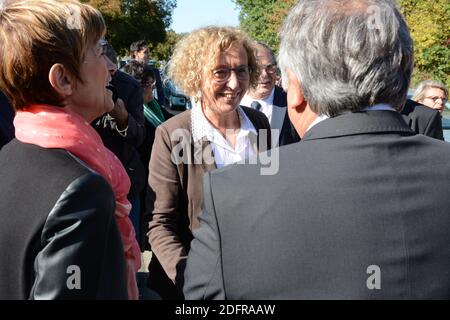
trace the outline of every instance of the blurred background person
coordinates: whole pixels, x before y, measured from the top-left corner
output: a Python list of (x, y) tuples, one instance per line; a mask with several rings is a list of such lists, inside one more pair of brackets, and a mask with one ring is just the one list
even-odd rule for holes
[(182, 91), (193, 98), (193, 108), (170, 119), (157, 127), (149, 168), (149, 186), (155, 197), (153, 214), (149, 227), (149, 238), (153, 254), (149, 269), (149, 287), (157, 292), (165, 299), (182, 299), (183, 271), (192, 236), (192, 230), (198, 226), (198, 217), (202, 203), (202, 182), (204, 173), (245, 159), (270, 146), (270, 134), (265, 136), (267, 143), (258, 141), (259, 129), (271, 129), (266, 116), (260, 112), (240, 105), (241, 100), (250, 85), (256, 85), (259, 74), (252, 41), (243, 33), (234, 28), (218, 27), (205, 27), (195, 31), (179, 42), (175, 49), (169, 65), (169, 76)]
[(286, 94), (282, 88), (276, 85), (278, 70), (276, 59), (272, 49), (266, 44), (261, 42), (257, 42), (255, 47), (257, 54), (257, 60), (260, 71), (260, 76), (257, 84), (255, 88), (250, 87), (248, 91), (241, 101), (241, 105), (253, 108), (265, 114), (269, 121), (272, 131), (272, 141), (274, 147), (281, 146), (296, 142), (300, 140), (298, 135), (290, 122), (287, 112), (287, 101)]
[(124, 72), (117, 70), (117, 58), (116, 53), (112, 46), (105, 41), (103, 47), (109, 70), (112, 77), (111, 83), (112, 89), (115, 93), (113, 96), (115, 104), (113, 110), (96, 119), (92, 124), (101, 137), (105, 146), (115, 154), (124, 166), (131, 181), (131, 187), (127, 196), (132, 205), (130, 215), (136, 234), (136, 238), (142, 246), (140, 232), (141, 206), (140, 195), (146, 186), (145, 169), (144, 165), (141, 161), (140, 155), (138, 149), (143, 143), (145, 136), (145, 124), (143, 108), (143, 91), (139, 82), (131, 76)]
[(14, 127), (13, 123), (14, 115), (14, 110), (7, 99), (5, 95), (0, 90), (0, 149), (10, 141), (14, 138)]
[[(141, 62), (145, 64), (149, 64), (151, 55), (150, 54), (150, 50), (146, 41), (144, 40), (138, 40), (140, 41), (133, 42), (130, 46), (130, 51), (132, 60), (131, 61), (135, 60)], [(160, 105), (164, 105), (165, 99), (162, 80), (161, 78), (160, 71), (155, 66), (151, 66), (152, 69), (155, 75), (156, 85), (156, 92), (157, 96), (156, 99)]]
[(434, 80), (427, 80), (420, 83), (415, 91), (412, 99), (415, 101), (433, 109), (438, 110), (441, 116), (445, 108), (445, 106), (448, 101), (448, 88), (442, 83), (438, 81)]
[[(130, 183), (123, 166), (104, 145), (89, 123), (102, 114), (113, 109), (112, 92), (106, 88), (110, 79), (100, 40), (106, 32), (104, 19), (96, 9), (72, 0), (37, 0), (13, 1), (0, 11), (0, 88), (6, 95), (16, 110), (14, 122), (17, 137), (0, 151), (0, 256), (0, 299), (123, 299), (137, 297), (135, 274), (140, 262), (132, 225), (128, 217), (130, 205), (126, 198)], [(72, 12), (79, 12), (76, 29), (67, 24)]]
[[(146, 170), (145, 178), (146, 182), (148, 178), (148, 166), (154, 141), (156, 128), (166, 120), (173, 116), (163, 108), (162, 108), (153, 96), (153, 92), (155, 87), (155, 75), (153, 69), (148, 65), (134, 60), (125, 66), (124, 71), (136, 79), (141, 84), (143, 91), (143, 103), (146, 133), (142, 145), (138, 148), (141, 158), (141, 160)], [(144, 218), (144, 212), (152, 213), (153, 209), (153, 204), (154, 200), (151, 196), (154, 193), (150, 193), (150, 198), (146, 200), (148, 185), (144, 189), (141, 196), (141, 211), (142, 215), (141, 220), (141, 228), (140, 232), (142, 240), (142, 248), (146, 248), (149, 249), (148, 239), (145, 239), (148, 231), (148, 222), (149, 217)]]

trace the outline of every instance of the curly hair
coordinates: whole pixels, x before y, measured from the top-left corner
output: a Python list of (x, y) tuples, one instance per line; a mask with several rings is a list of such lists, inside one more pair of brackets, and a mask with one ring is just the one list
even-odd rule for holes
[(247, 53), (250, 76), (250, 86), (255, 87), (258, 81), (259, 73), (256, 57), (255, 43), (244, 32), (232, 27), (227, 27), (207, 26), (194, 31), (182, 39), (176, 46), (171, 59), (168, 65), (168, 75), (181, 90), (186, 94), (190, 96), (194, 96), (200, 91), (203, 71), (212, 69), (220, 53), (226, 51), (236, 45), (242, 45)]

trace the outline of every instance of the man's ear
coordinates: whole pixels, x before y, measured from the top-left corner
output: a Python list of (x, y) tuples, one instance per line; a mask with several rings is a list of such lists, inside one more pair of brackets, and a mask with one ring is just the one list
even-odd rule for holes
[(288, 115), (290, 119), (292, 124), (299, 135), (302, 139), (309, 127), (317, 117), (318, 115), (313, 112), (310, 107), (308, 101), (304, 98), (302, 87), (299, 80), (292, 71), (288, 69), (286, 71), (288, 78), (288, 90), (287, 94), (288, 110)]
[(75, 81), (75, 77), (68, 72), (64, 65), (57, 63), (52, 66), (49, 72), (49, 81), (54, 90), (62, 97), (64, 98), (72, 95), (74, 88)]
[(301, 114), (304, 110), (307, 104), (304, 97), (303, 93), (302, 88), (298, 79), (293, 72), (289, 68), (286, 71), (288, 77), (287, 100), (288, 104), (288, 108), (290, 108), (294, 111)]

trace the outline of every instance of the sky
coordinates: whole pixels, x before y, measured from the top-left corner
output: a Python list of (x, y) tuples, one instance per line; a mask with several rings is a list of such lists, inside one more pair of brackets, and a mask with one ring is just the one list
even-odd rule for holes
[(177, 0), (177, 6), (174, 11), (172, 18), (172, 25), (169, 27), (177, 33), (190, 32), (200, 27), (214, 24), (218, 25), (237, 26), (239, 25), (238, 17), (239, 11), (236, 7), (235, 3), (230, 0)]

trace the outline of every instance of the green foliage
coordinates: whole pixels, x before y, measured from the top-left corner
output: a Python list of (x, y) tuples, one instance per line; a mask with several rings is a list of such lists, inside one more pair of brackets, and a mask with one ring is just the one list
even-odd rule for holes
[(241, 28), (247, 32), (253, 39), (267, 43), (276, 52), (278, 51), (279, 43), (279, 32), (282, 24), (289, 10), (298, 0), (233, 0), (240, 9), (240, 16), (239, 16)]
[(92, 5), (101, 11), (105, 19), (108, 28), (107, 39), (111, 43), (118, 53), (122, 55), (128, 52), (130, 44), (135, 41), (143, 39), (147, 40), (149, 44), (155, 46), (159, 43), (164, 42), (166, 38), (166, 28), (170, 25), (173, 11), (176, 6), (176, 0), (80, 0)]
[(409, 26), (414, 43), (415, 49), (415, 70), (413, 80), (413, 86), (419, 81), (427, 79), (436, 79), (445, 83), (450, 87), (450, 2), (447, 0), (399, 0), (401, 9)]
[(170, 58), (177, 43), (184, 35), (185, 34), (178, 34), (171, 30), (169, 30), (166, 35), (166, 40), (150, 47), (153, 59), (159, 61), (168, 61)]

